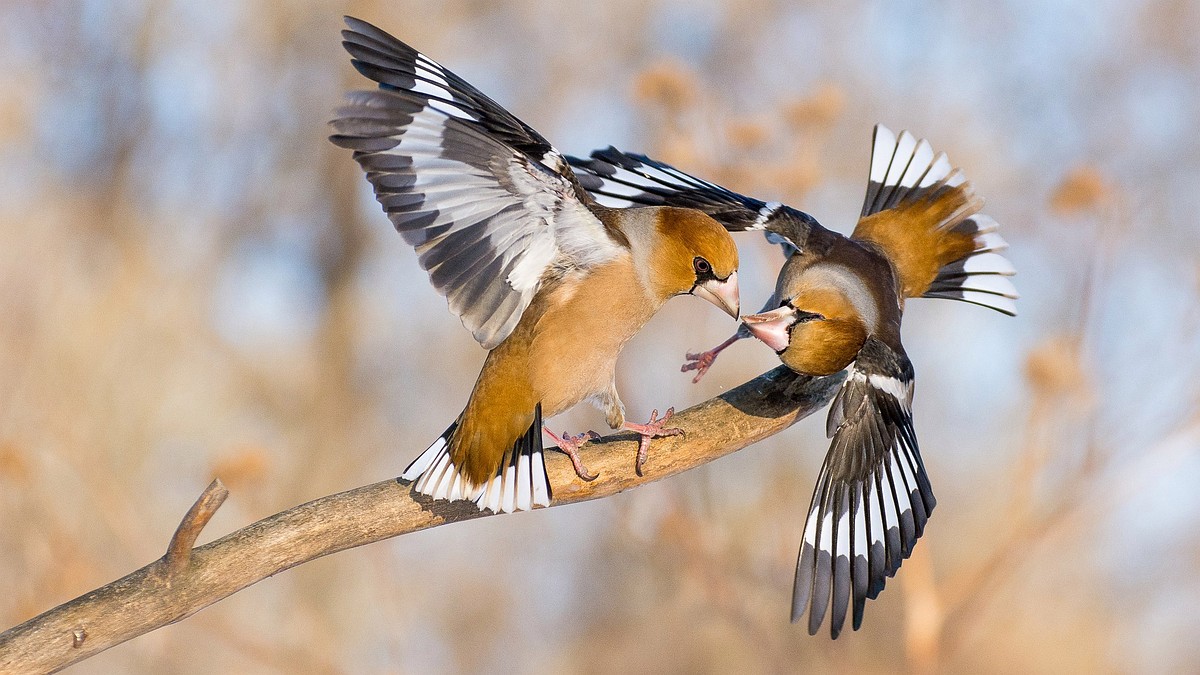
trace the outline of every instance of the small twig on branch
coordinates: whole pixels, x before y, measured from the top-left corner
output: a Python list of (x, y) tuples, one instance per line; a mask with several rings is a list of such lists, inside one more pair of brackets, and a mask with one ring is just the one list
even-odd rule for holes
[[(203, 608), (265, 578), (324, 555), (435, 526), (492, 515), (467, 502), (434, 501), (410, 491), (411, 484), (388, 480), (311, 501), (256, 522), (199, 548), (191, 548), (200, 531), (224, 498), (224, 488), (215, 480), (184, 518), (166, 556), (120, 579), (52, 609), (0, 634), (0, 673), (51, 673), (137, 636), (188, 617)], [(644, 478), (634, 472), (638, 435), (625, 432), (593, 440), (579, 449), (590, 468), (600, 473), (594, 482), (579, 481), (567, 457), (551, 452), (545, 459), (554, 494), (552, 507), (608, 496), (691, 469), (769, 437), (826, 405), (843, 378), (841, 374), (823, 378), (800, 377), (782, 366), (723, 394), (675, 415), (672, 420), (685, 434), (655, 440), (643, 468)]]
[(180, 571), (186, 568), (191, 556), (191, 552), (200, 533), (224, 502), (229, 493), (219, 478), (215, 478), (209, 485), (185, 515), (171, 540), (164, 558), (168, 578), (178, 575)]

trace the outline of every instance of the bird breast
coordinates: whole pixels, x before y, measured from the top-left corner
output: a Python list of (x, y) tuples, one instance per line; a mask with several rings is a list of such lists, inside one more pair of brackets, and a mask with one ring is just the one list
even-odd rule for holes
[(623, 257), (594, 269), (578, 280), (568, 280), (548, 292), (532, 327), (529, 357), (531, 382), (541, 395), (544, 416), (548, 417), (560, 413), (589, 397), (607, 391), (613, 381), (616, 361), (625, 343), (636, 334), (661, 306), (662, 302), (651, 299), (639, 283), (630, 256)]

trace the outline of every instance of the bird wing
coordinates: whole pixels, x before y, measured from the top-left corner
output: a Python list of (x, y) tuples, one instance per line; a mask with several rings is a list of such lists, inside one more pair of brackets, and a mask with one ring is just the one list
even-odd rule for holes
[(944, 152), (935, 154), (930, 144), (904, 130), (899, 136), (880, 124), (874, 130), (869, 182), (860, 219), (851, 238), (873, 242), (888, 256), (899, 276), (905, 297), (932, 297), (962, 300), (1015, 316), (1018, 293), (1008, 277), (1016, 273), (1011, 263), (999, 253), (1007, 248), (994, 220), (978, 212), (983, 205), (960, 169), (954, 168)]
[(891, 348), (873, 336), (867, 340), (832, 403), (826, 429), (833, 439), (821, 470), (808, 512), (797, 566), (791, 620), (797, 622), (809, 605), (809, 634), (815, 634), (831, 606), (831, 634), (835, 639), (842, 629), (849, 601), (853, 597), (853, 628), (859, 629), (866, 598), (875, 598), (912, 550), (936, 504), (918, 449), (911, 413), (913, 369), (903, 351)]
[(575, 168), (579, 181), (602, 205), (617, 208), (641, 205), (664, 205), (699, 209), (733, 232), (762, 229), (770, 242), (782, 245), (788, 254), (803, 248), (813, 230), (825, 231), (812, 216), (777, 202), (766, 202), (739, 194), (716, 184), (693, 176), (671, 166), (643, 155), (623, 152), (612, 146), (593, 152), (588, 160), (567, 155), (566, 160)]
[(623, 251), (620, 240), (584, 205), (572, 171), (563, 158), (544, 138), (461, 78), (385, 32), (365, 22), (348, 17), (342, 40), (358, 72), (379, 83), (379, 90), (351, 92), (333, 123), (332, 143), (352, 149), (390, 220), (416, 251), (435, 288), (446, 297), (450, 308), (485, 348), (492, 349), (510, 334), (548, 273), (587, 268), (612, 259)]

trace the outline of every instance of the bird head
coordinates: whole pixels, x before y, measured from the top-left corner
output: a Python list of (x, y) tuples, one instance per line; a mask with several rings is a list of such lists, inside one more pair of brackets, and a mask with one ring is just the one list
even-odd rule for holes
[(845, 294), (834, 288), (807, 288), (801, 292), (785, 299), (777, 309), (762, 313), (743, 317), (743, 322), (753, 335), (765, 343), (778, 354), (782, 362), (793, 370), (806, 375), (821, 376), (836, 373), (850, 364), (857, 355), (867, 336), (867, 328), (862, 318)]
[(692, 294), (710, 301), (736, 319), (740, 312), (739, 292), (737, 280), (738, 252), (734, 241), (724, 227), (702, 212), (692, 209), (666, 207), (659, 210), (656, 226), (657, 244), (655, 252), (656, 257), (650, 280), (652, 287), (664, 298), (682, 294)]

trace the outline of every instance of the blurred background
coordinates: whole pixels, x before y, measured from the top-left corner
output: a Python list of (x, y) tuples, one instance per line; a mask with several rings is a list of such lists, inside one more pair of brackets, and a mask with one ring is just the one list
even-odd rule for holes
[[(1022, 315), (1015, 319), (965, 304), (922, 299), (909, 304), (904, 339), (917, 370), (916, 425), (939, 505), (919, 549), (867, 611), (863, 628), (834, 642), (788, 623), (790, 588), (804, 513), (826, 445), (823, 412), (765, 442), (685, 475), (598, 502), (434, 529), (319, 560), (262, 582), (188, 619), (98, 655), (70, 672), (275, 673), (746, 671), (1200, 672), (1200, 274), (1200, 4), (1186, 0), (843, 3), (770, 1), (416, 2), (5, 0), (0, 6), (0, 625), (4, 629), (158, 558), (183, 512), (215, 475), (233, 492), (202, 542), (314, 497), (393, 477), (460, 412), (484, 355), (439, 297), (371, 197), (355, 163), (324, 139), (343, 90), (365, 87), (338, 44), (342, 13), (367, 18), (443, 62), (572, 154), (609, 144), (645, 152), (746, 193), (789, 203), (848, 233), (862, 205), (872, 124), (912, 129), (966, 170), (1011, 244)], [(684, 355), (725, 339), (736, 325), (705, 302), (675, 299), (624, 352), (619, 383), (632, 418), (704, 400), (775, 365), (774, 355), (750, 340), (729, 349), (698, 386), (678, 370)], [(770, 291), (781, 256), (751, 235), (743, 239), (743, 301), (754, 310)], [(584, 407), (550, 422), (556, 430), (604, 429), (601, 413)]]

